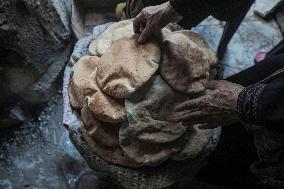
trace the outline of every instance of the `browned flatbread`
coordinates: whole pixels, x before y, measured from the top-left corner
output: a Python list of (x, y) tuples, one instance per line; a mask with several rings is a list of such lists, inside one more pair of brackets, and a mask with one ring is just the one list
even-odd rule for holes
[(211, 50), (206, 42), (203, 37), (199, 34), (189, 30), (180, 30), (173, 33), (181, 33), (187, 36), (191, 41), (195, 43), (196, 47), (202, 51), (203, 52), (204, 60), (208, 61), (211, 68), (217, 64), (217, 58), (214, 52)]
[(123, 122), (126, 118), (126, 112), (124, 104), (125, 104), (124, 100), (114, 99), (102, 92), (100, 88), (97, 86), (96, 79), (96, 72), (98, 71), (94, 71), (92, 75), (92, 78), (89, 83), (85, 90), (86, 94), (86, 98), (87, 104), (90, 109), (96, 117), (98, 119), (101, 121), (105, 122), (114, 123), (118, 123)]
[(105, 123), (98, 120), (93, 113), (86, 104), (85, 104), (81, 111), (81, 118), (84, 126), (88, 135), (92, 137), (95, 141), (101, 145), (109, 147), (112, 147), (119, 146), (118, 136), (119, 134), (119, 129), (121, 125), (122, 124), (117, 124)]
[(94, 151), (94, 152), (106, 161), (124, 166), (136, 168), (143, 166), (137, 163), (127, 156), (123, 152), (118, 144), (118, 132), (121, 124), (114, 124), (104, 123), (97, 120), (86, 105), (82, 110), (81, 116), (82, 118), (82, 123), (81, 130), (84, 138)]
[(145, 44), (141, 45), (137, 43), (138, 36), (134, 35), (133, 37), (120, 39), (114, 42), (111, 47), (100, 59), (98, 68), (97, 73), (97, 81), (98, 85), (104, 92), (113, 97), (118, 98), (128, 98), (134, 93), (142, 86), (147, 83), (156, 72), (159, 66), (161, 56), (161, 52), (158, 43), (154, 41), (150, 41)]
[(95, 56), (84, 56), (78, 61), (76, 63), (73, 68), (73, 75), (70, 82), (69, 89), (69, 94), (71, 106), (75, 108), (80, 109), (83, 107), (84, 98), (85, 98), (84, 94), (84, 90), (91, 77), (91, 73), (97, 68), (99, 58)]
[[(92, 46), (95, 47), (96, 51), (96, 54), (98, 54), (98, 56), (102, 56), (111, 46), (114, 41), (116, 40), (129, 35), (129, 32), (132, 36), (134, 34), (132, 22), (128, 20), (124, 20), (113, 24), (96, 39), (95, 45)], [(117, 35), (116, 36), (114, 40), (113, 35)], [(123, 28), (127, 27), (128, 28), (124, 29)], [(122, 28), (123, 31), (121, 31)], [(119, 37), (120, 35), (120, 38)]]
[(190, 94), (198, 94), (202, 93), (205, 89), (203, 82), (209, 79), (210, 67), (209, 62), (202, 49), (185, 35), (182, 33), (175, 32), (168, 36), (164, 41), (162, 45), (163, 53), (163, 58), (161, 64), (160, 71), (162, 76), (169, 85), (174, 89), (180, 92)]
[(96, 40), (93, 40), (90, 44), (88, 49), (90, 54), (93, 56), (98, 56), (97, 52), (96, 51)]
[(129, 125), (121, 127), (119, 134), (119, 139), (122, 149), (128, 156), (132, 158), (138, 163), (144, 164), (146, 166), (155, 166), (171, 158), (171, 156), (179, 151), (183, 148), (186, 139), (184, 137), (187, 129), (180, 123), (175, 123), (170, 120), (171, 116), (174, 110), (174, 107), (177, 103), (185, 100), (187, 95), (182, 96), (175, 93), (173, 89), (167, 85), (160, 76), (155, 76), (155, 78), (146, 86), (131, 98), (126, 100), (126, 108)]

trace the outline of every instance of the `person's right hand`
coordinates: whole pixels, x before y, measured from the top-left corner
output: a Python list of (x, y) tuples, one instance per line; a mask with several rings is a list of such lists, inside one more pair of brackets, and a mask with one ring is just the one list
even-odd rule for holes
[(147, 7), (145, 8), (139, 13), (134, 20), (133, 24), (134, 28), (134, 32), (140, 34), (140, 36), (138, 40), (139, 43), (145, 43), (149, 36), (154, 33), (159, 31), (169, 23), (174, 21), (178, 21), (182, 19), (182, 18), (173, 8), (169, 2), (167, 2), (160, 5)]

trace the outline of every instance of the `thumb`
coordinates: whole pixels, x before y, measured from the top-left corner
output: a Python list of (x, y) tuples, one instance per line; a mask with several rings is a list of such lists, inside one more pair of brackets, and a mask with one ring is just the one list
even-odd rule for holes
[(138, 40), (138, 43), (142, 44), (146, 42), (146, 41), (149, 37), (151, 33), (151, 30), (149, 26), (147, 24), (146, 26), (143, 30)]

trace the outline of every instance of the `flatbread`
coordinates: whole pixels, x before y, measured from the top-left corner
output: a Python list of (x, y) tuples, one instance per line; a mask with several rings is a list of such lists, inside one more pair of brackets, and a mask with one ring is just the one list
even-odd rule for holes
[(206, 42), (203, 37), (199, 34), (195, 32), (188, 30), (180, 30), (173, 33), (181, 33), (188, 37), (191, 41), (195, 43), (195, 48), (199, 48), (203, 53), (204, 59), (208, 61), (211, 68), (217, 64), (217, 58), (215, 53), (211, 50)]
[(125, 154), (133, 159), (138, 163), (149, 166), (154, 166), (160, 164), (168, 159), (183, 148), (185, 141), (186, 128), (180, 123), (173, 123), (170, 119), (175, 105), (180, 102), (184, 101), (187, 98), (178, 94), (166, 84), (160, 76), (155, 76), (155, 78), (146, 86), (131, 98), (126, 100), (126, 104), (127, 116), (129, 124), (120, 128), (119, 137), (120, 144)]
[[(129, 31), (125, 30), (126, 29), (122, 30), (125, 32), (126, 31), (126, 35), (127, 35), (132, 31), (134, 35), (133, 29), (133, 25), (132, 22), (128, 20), (124, 20), (113, 24), (99, 36), (96, 40), (95, 49), (96, 47), (96, 54), (97, 52), (98, 56), (102, 56), (111, 46), (114, 41), (113, 39), (113, 35), (116, 35), (115, 40), (119, 39), (117, 34), (120, 29), (130, 25), (130, 26), (126, 28), (130, 30)], [(125, 37), (123, 33), (118, 34), (122, 37)]]
[(102, 92), (102, 90), (97, 86), (96, 79), (96, 75), (97, 71), (92, 72), (92, 77), (88, 85), (85, 90), (86, 92), (86, 96), (87, 104), (90, 109), (96, 117), (98, 119), (101, 121), (105, 122), (114, 123), (118, 123), (123, 122), (126, 118), (126, 111), (124, 106), (125, 102), (124, 100), (114, 99)]
[(119, 146), (112, 147), (108, 147), (96, 142), (88, 133), (85, 128), (83, 124), (82, 123), (81, 130), (82, 134), (84, 139), (87, 143), (92, 149), (96, 154), (106, 161), (110, 163), (133, 168), (138, 168), (142, 166), (142, 165), (137, 163), (127, 156), (124, 153)]
[(90, 44), (88, 49), (90, 54), (93, 56), (98, 56), (97, 52), (96, 51), (96, 40), (93, 40)]
[(73, 75), (70, 82), (69, 89), (69, 95), (71, 106), (77, 109), (81, 109), (83, 106), (84, 98), (85, 98), (84, 94), (84, 90), (86, 86), (91, 78), (91, 74), (97, 67), (99, 58), (95, 56), (84, 56), (78, 61), (76, 63), (73, 68)]
[(97, 81), (98, 85), (104, 92), (113, 97), (118, 98), (128, 98), (151, 79), (158, 69), (161, 56), (161, 52), (158, 43), (152, 40), (148, 41), (147, 43), (142, 45), (137, 43), (138, 34), (128, 38), (123, 38), (118, 40), (113, 43), (111, 47), (101, 58), (99, 62), (97, 73)]
[(162, 76), (165, 80), (171, 87), (179, 92), (194, 95), (200, 94), (205, 91), (205, 87), (203, 86), (203, 82), (209, 79), (210, 71), (210, 64), (206, 55), (205, 57), (203, 50), (199, 48), (199, 46), (187, 37), (187, 36), (180, 32), (174, 32), (165, 39), (162, 44), (163, 57), (161, 63), (160, 72)]
[(119, 146), (118, 135), (119, 137), (119, 129), (121, 125), (122, 124), (117, 124), (105, 123), (98, 120), (88, 106), (85, 104), (81, 111), (81, 118), (85, 129), (89, 136), (93, 138), (93, 140), (100, 144), (104, 146), (111, 147)]

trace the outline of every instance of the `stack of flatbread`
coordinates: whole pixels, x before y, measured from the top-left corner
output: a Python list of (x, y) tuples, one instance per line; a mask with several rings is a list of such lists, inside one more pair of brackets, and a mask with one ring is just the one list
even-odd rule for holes
[(213, 132), (212, 130), (200, 130), (195, 126), (186, 126), (181, 123), (175, 123), (171, 121), (174, 106), (186, 100), (192, 96), (202, 95), (205, 90), (203, 83), (210, 78), (211, 71), (216, 62), (215, 54), (210, 50), (199, 34), (185, 30), (173, 32), (165, 28), (161, 31), (161, 35), (151, 38), (144, 44), (138, 44), (137, 40), (139, 36), (133, 32), (133, 25), (131, 21), (127, 20), (113, 24), (94, 41), (89, 46), (90, 55), (82, 57), (75, 65), (69, 88), (69, 96), (72, 107), (81, 111), (82, 131), (84, 138), (96, 153), (105, 160), (111, 163), (131, 167), (156, 166), (170, 159), (178, 161), (194, 158), (206, 147)]

